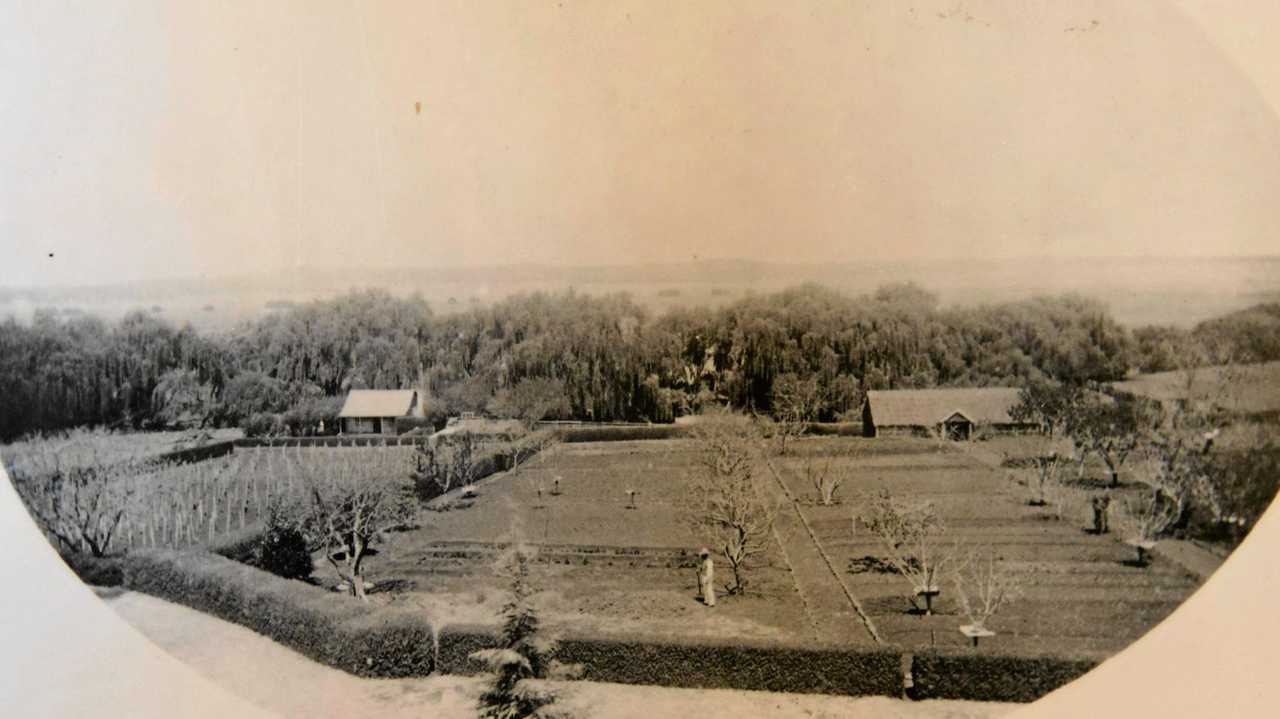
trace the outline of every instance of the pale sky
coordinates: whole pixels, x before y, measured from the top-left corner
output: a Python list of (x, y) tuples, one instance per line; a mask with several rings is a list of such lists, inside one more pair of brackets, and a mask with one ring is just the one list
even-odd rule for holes
[(654, 262), (718, 256), (810, 262), (979, 256), (1250, 255), (1280, 251), (1280, 62), (1264, 31), (1280, 24), (1280, 5), (1209, 0), (1169, 2), (754, 2), (360, 2), (78, 3), (9, 1), (0, 13), (0, 285), (79, 284), (146, 278), (284, 270), (297, 266)]

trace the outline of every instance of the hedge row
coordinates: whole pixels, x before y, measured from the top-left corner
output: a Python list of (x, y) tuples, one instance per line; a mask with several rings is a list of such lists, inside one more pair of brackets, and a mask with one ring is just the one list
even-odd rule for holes
[(832, 422), (830, 423), (806, 423), (805, 428), (806, 435), (820, 436), (864, 437), (864, 425), (860, 422)]
[(408, 446), (425, 443), (428, 435), (413, 434), (405, 436), (385, 435), (334, 435), (299, 437), (258, 437), (237, 439), (232, 441), (236, 448), (279, 447), (355, 447)]
[[(321, 663), (362, 677), (405, 677), (429, 675), (435, 668), (435, 646), (433, 628), (420, 611), (385, 607), (373, 609), (360, 601), (298, 581), (286, 580), (213, 554), (151, 551), (129, 555), (123, 563), (123, 583), (127, 588), (147, 593), (250, 628)], [(462, 632), (457, 637), (463, 642), (483, 647), (487, 635)]]
[(656, 425), (628, 426), (591, 426), (554, 428), (561, 441), (568, 443), (597, 442), (611, 442), (641, 440), (654, 440), (687, 437), (688, 428), (682, 425), (658, 424)]
[(752, 642), (653, 642), (640, 639), (572, 638), (562, 640), (557, 659), (583, 666), (585, 679), (626, 684), (642, 684), (689, 688), (721, 688), (800, 693), (892, 696), (901, 693), (902, 683), (899, 652), (891, 649), (873, 650), (814, 649), (776, 643)]
[(423, 417), (395, 417), (394, 422), (395, 432), (399, 435), (405, 434), (413, 430), (425, 430), (425, 434), (430, 434), (437, 430), (431, 419)]
[[(446, 627), (435, 640), (429, 620), (421, 611), (370, 605), (299, 581), (285, 580), (214, 554), (152, 550), (110, 560), (81, 562), (81, 575), (114, 574), (123, 585), (248, 627), (321, 663), (364, 677), (422, 677), (433, 672), (471, 674), (480, 668), (467, 658), (470, 652), (495, 645), (493, 630), (485, 627)], [(569, 637), (561, 641), (560, 660), (582, 665), (588, 680), (681, 687), (746, 689), (790, 692), (896, 696), (902, 691), (902, 654), (898, 649), (850, 650), (761, 641), (710, 642), (693, 640), (657, 642), (642, 638)], [(916, 655), (913, 663), (914, 697), (1029, 702), (1087, 672), (1094, 663), (1043, 657), (1015, 657), (968, 653)]]
[(967, 652), (948, 654), (921, 654), (915, 656), (913, 665), (914, 685), (913, 697), (917, 699), (952, 699), (1021, 702), (1031, 702), (1085, 674), (1096, 666), (1096, 662), (1087, 660), (1073, 660), (1054, 657), (1019, 657)]
[(267, 528), (262, 523), (256, 523), (246, 528), (221, 536), (208, 546), (208, 551), (223, 557), (242, 563), (252, 565), (258, 548), (262, 541)]
[(234, 449), (236, 440), (225, 440), (190, 448), (168, 452), (157, 456), (154, 461), (162, 463), (183, 464), (202, 461), (230, 454)]

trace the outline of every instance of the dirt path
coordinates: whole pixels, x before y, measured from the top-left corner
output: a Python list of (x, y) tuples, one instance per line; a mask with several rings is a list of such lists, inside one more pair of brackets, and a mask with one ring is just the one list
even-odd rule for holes
[[(247, 629), (147, 595), (125, 592), (103, 597), (108, 605), (150, 640), (218, 684), (250, 702), (282, 716), (316, 719), (327, 717), (375, 716), (385, 719), (429, 716), (444, 719), (475, 717), (474, 703), (484, 680), (470, 677), (442, 676), (419, 679), (361, 679), (318, 664)], [(561, 695), (560, 706), (580, 718), (619, 719), (691, 716), (715, 717), (767, 716), (781, 719), (854, 716), (871, 718), (982, 719), (1006, 715), (1019, 705), (945, 701), (908, 702), (882, 697), (845, 697), (722, 690), (696, 690), (586, 682), (554, 683)]]
[(873, 646), (883, 643), (874, 626), (828, 556), (824, 554), (794, 497), (787, 489), (772, 461), (766, 458), (770, 490), (782, 498), (782, 505), (775, 522), (775, 527), (800, 593), (805, 599), (806, 610), (818, 634), (826, 640), (850, 645)]

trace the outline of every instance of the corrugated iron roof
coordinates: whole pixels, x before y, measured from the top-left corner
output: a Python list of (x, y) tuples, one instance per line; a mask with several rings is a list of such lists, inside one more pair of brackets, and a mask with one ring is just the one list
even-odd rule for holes
[(1003, 424), (1014, 423), (1008, 411), (1018, 403), (1018, 388), (957, 388), (953, 389), (882, 390), (868, 391), (867, 396), (873, 422), (879, 426), (931, 426), (939, 424), (958, 411), (971, 421), (980, 424), (990, 423)]
[(417, 394), (415, 390), (350, 390), (338, 417), (385, 417), (408, 416), (413, 408)]

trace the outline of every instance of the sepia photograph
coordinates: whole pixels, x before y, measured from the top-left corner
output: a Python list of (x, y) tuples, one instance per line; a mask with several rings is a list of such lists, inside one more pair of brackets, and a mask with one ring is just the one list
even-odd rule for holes
[(22, 716), (656, 719), (660, 717), (987, 719), (1010, 716), (1254, 716), (1274, 712), (1280, 528), (1272, 507), (1280, 482), (1280, 56), (1269, 40), (1280, 6), (1218, 0), (681, 2), (366, 0), (57, 3), (9, 0), (0, 9), (0, 568), (0, 699)]

